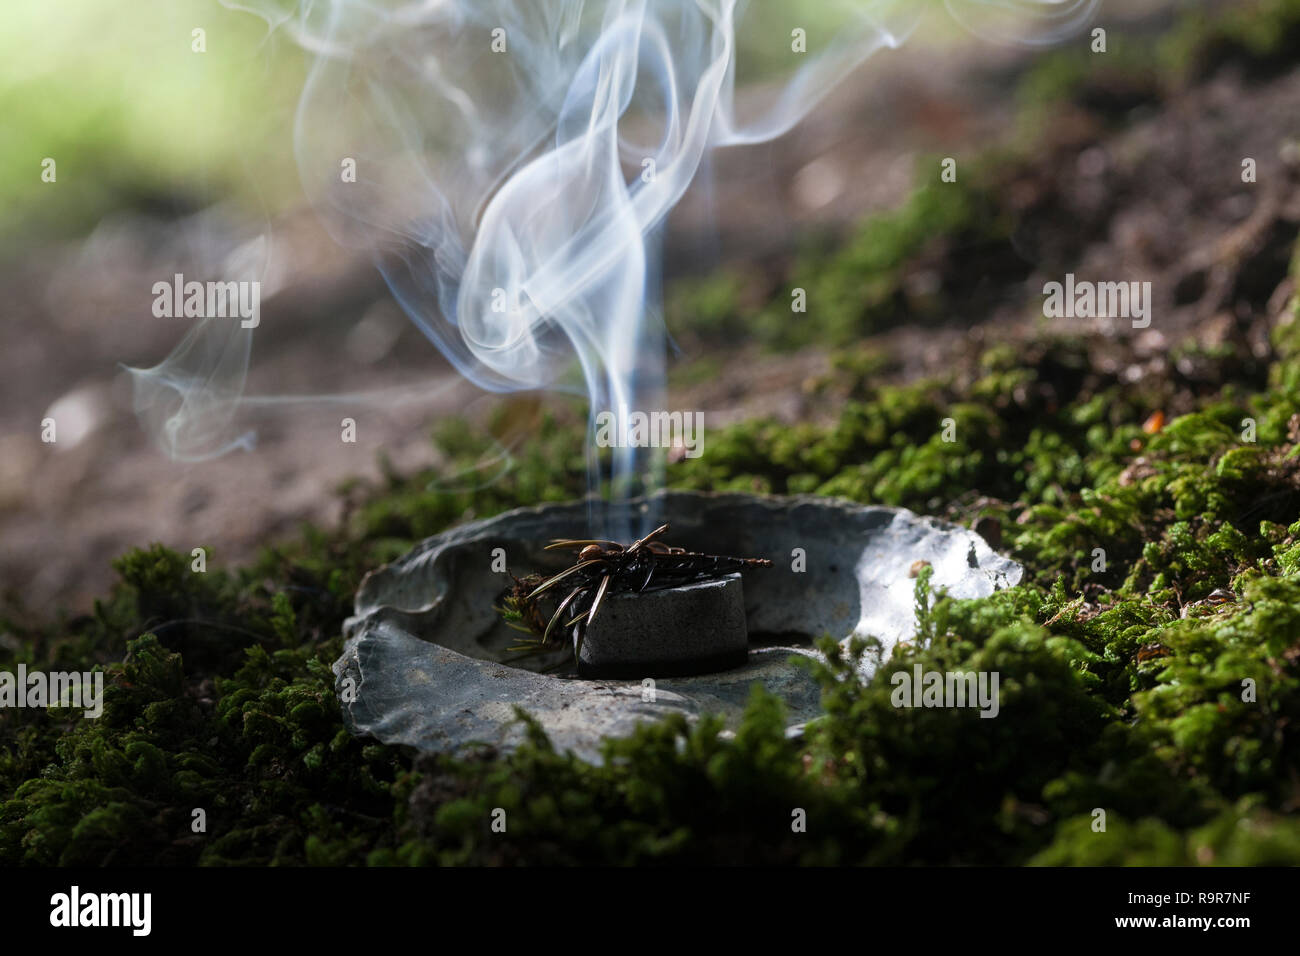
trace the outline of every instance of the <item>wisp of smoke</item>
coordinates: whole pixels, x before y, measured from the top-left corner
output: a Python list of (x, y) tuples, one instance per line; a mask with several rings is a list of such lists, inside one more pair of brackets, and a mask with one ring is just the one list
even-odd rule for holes
[[(336, 240), (371, 252), (403, 310), (465, 378), (487, 391), (570, 389), (587, 395), (593, 420), (600, 410), (663, 408), (665, 333), (659, 301), (659, 251), (663, 221), (691, 184), (709, 150), (767, 140), (789, 131), (836, 83), (875, 51), (900, 44), (926, 5), (915, 0), (819, 0), (812, 4), (726, 0), (240, 0), (226, 5), (256, 13), (311, 54), (312, 62), (292, 135), (304, 188)], [(199, 458), (240, 443), (222, 436), (242, 387), (251, 333), (234, 323), (205, 321), (162, 366), (134, 371), (138, 407), (174, 456)], [(979, 12), (1044, 24), (1043, 37), (1054, 38), (1086, 21), (1098, 0), (945, 0), (964, 24)], [(636, 479), (651, 487), (659, 458), (635, 448), (614, 448), (609, 474), (602, 474), (594, 441), (587, 441), (592, 486)], [(742, 49), (764, 51), (757, 72), (767, 94), (757, 109), (736, 94)]]

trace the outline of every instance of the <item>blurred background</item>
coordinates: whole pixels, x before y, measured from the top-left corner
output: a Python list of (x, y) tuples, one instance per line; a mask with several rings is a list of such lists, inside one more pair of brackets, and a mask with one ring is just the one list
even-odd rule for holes
[[(205, 0), (6, 0), (0, 19), (0, 568), (5, 598), (35, 611), (84, 610), (113, 576), (108, 560), (129, 547), (157, 540), (183, 553), (202, 544), (222, 563), (239, 562), (301, 523), (339, 521), (345, 483), (438, 466), (433, 427), (453, 416), (485, 419), (504, 402), (465, 385), (398, 309), (369, 258), (334, 245), (305, 203), (292, 150), (292, 118), (307, 68), (302, 52), (255, 17)], [(947, 367), (988, 340), (1033, 341), (1041, 324), (1041, 283), (1069, 271), (1154, 280), (1161, 323), (1148, 332), (1103, 335), (1096, 356), (1138, 381), (1170, 362), (1169, 345), (1184, 335), (1206, 343), (1261, 335), (1235, 306), (1243, 300), (1265, 314), (1284, 286), (1296, 221), (1290, 190), (1241, 184), (1240, 156), (1257, 157), (1260, 182), (1283, 183), (1295, 161), (1300, 79), (1291, 59), (1300, 14), (1295, 3), (1106, 1), (1095, 20), (1109, 32), (1104, 61), (1090, 53), (1087, 32), (1052, 50), (982, 39), (936, 14), (901, 49), (872, 56), (793, 132), (770, 144), (718, 153), (668, 222), (665, 264), (673, 407), (704, 409), (710, 427), (764, 414), (789, 422), (816, 421), (830, 400), (824, 383), (838, 358), (851, 353), (880, 380), (904, 381)], [(257, 449), (195, 464), (168, 461), (135, 420), (126, 366), (151, 367), (180, 341), (186, 320), (154, 317), (152, 283), (178, 273), (194, 274), (260, 240), (267, 264), (247, 388), (249, 394), (306, 395), (412, 387), (419, 399), (367, 408), (353, 445), (338, 441), (340, 409), (327, 401), (292, 401), (257, 410)], [(790, 287), (813, 289), (823, 306), (798, 323), (788, 313)], [(940, 158), (960, 159), (956, 192), (936, 192)], [(42, 418), (57, 420), (58, 442), (41, 442)], [(57, 181), (41, 181), (43, 158), (56, 159)], [(205, 30), (206, 53), (191, 52), (193, 29)]]

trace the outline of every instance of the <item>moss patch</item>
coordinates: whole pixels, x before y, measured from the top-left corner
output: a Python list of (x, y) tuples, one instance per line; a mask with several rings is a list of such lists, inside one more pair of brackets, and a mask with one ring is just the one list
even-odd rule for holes
[[(974, 376), (873, 389), (847, 363), (822, 387), (843, 406), (838, 422), (822, 428), (747, 422), (714, 437), (709, 456), (676, 465), (677, 486), (814, 491), (998, 521), (1008, 547), (1030, 570), (1021, 588), (960, 605), (917, 589), (923, 641), (898, 648), (869, 686), (852, 679), (847, 656), (818, 669), (828, 712), (799, 744), (784, 739), (780, 703), (758, 694), (736, 739), (718, 739), (716, 723), (670, 720), (615, 743), (599, 769), (554, 752), (538, 729), (518, 753), (431, 759), (350, 737), (342, 727), (329, 666), (340, 652), (340, 626), (361, 573), (382, 558), (461, 517), (574, 494), (582, 473), (555, 468), (559, 448), (580, 448), (580, 425), (548, 420), (508, 478), (473, 491), (430, 489), (426, 475), (348, 492), (355, 506), (342, 529), (311, 533), (244, 570), (192, 572), (188, 558), (155, 546), (118, 560), (121, 583), (91, 614), (56, 627), (10, 619), (6, 630), (19, 641), (4, 663), (72, 670), (96, 660), (106, 676), (105, 716), (93, 721), (55, 709), (0, 712), (0, 859), (27, 863), (684, 862), (1295, 862), (1300, 671), (1300, 391), (1293, 382), (1293, 328), (1279, 327), (1275, 360), (1258, 391), (1228, 389), (1149, 435), (1139, 424), (1168, 384), (1129, 390), (1088, 369), (1084, 342), (1056, 341), (1014, 356), (998, 348), (986, 352)], [(927, 669), (998, 671), (1003, 710), (991, 721), (969, 711), (894, 708), (889, 676), (918, 664)], [(469, 468), (485, 450), (463, 433), (444, 434), (443, 449)], [(1045, 367), (1078, 373), (1073, 396), (1036, 391)], [(491, 832), (491, 812), (506, 810), (509, 839)], [(1257, 442), (1242, 441), (1241, 418), (1257, 420)], [(794, 808), (807, 812), (808, 833), (791, 833)], [(193, 809), (206, 811), (208, 832), (192, 833)], [(1105, 834), (1090, 827), (1097, 807), (1109, 814)], [(955, 442), (942, 440), (943, 419), (955, 424)]]

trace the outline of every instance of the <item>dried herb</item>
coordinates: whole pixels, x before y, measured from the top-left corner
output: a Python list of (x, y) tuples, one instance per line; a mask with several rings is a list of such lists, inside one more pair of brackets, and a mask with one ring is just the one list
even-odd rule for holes
[[(536, 574), (517, 579), (501, 610), (509, 623), (540, 638), (516, 646), (511, 650), (548, 651), (558, 646), (571, 627), (579, 627), (574, 656), (580, 652), (586, 626), (592, 622), (609, 594), (624, 592), (642, 592), (675, 587), (694, 582), (719, 578), (746, 568), (771, 567), (771, 560), (707, 554), (670, 546), (656, 539), (670, 527), (666, 523), (628, 546), (605, 539), (554, 539), (546, 550), (571, 550), (578, 560), (570, 567), (546, 578)], [(547, 614), (542, 604), (560, 583), (572, 588)]]

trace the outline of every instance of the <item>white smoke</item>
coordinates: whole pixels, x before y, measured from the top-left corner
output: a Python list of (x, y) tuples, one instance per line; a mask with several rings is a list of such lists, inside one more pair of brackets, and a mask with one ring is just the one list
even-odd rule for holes
[[(659, 229), (712, 149), (767, 140), (787, 132), (843, 77), (874, 52), (900, 44), (928, 4), (917, 0), (769, 0), (742, 5), (733, 0), (305, 0), (244, 0), (227, 5), (256, 13), (314, 57), (295, 121), (294, 144), (305, 190), (337, 241), (370, 250), (405, 312), (465, 377), (487, 391), (576, 387), (590, 397), (592, 417), (606, 408), (663, 408), (664, 332), (659, 304)], [(157, 368), (135, 372), (142, 414), (169, 391), (182, 397), (160, 426), (172, 453), (195, 457), (227, 447), (212, 440), (242, 386), (247, 335), (227, 326), (202, 334)], [(1083, 22), (1097, 0), (947, 0), (966, 23), (973, 11), (1043, 14), (1050, 35)], [(736, 73), (749, 69), (737, 50), (741, 37), (759, 62), (753, 71), (773, 94), (752, 113), (738, 106)], [(651, 464), (631, 450), (617, 450), (613, 477), (644, 472)], [(355, 182), (342, 174), (347, 163), (354, 163)]]

